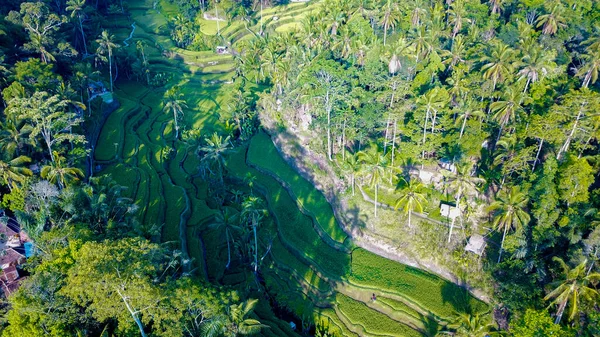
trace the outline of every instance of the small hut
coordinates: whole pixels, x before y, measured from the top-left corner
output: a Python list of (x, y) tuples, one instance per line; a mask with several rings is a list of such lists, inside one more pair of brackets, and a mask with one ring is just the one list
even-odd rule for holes
[(456, 207), (453, 205), (445, 203), (441, 203), (440, 208), (440, 214), (445, 217), (452, 219), (454, 219), (460, 215), (460, 210)]
[(228, 47), (226, 46), (217, 46), (216, 49), (216, 53), (219, 54), (228, 54), (230, 53)]
[(468, 251), (474, 253), (479, 256), (482, 256), (486, 246), (486, 243), (484, 237), (478, 234), (473, 234), (469, 239), (468, 243), (465, 247), (465, 251)]

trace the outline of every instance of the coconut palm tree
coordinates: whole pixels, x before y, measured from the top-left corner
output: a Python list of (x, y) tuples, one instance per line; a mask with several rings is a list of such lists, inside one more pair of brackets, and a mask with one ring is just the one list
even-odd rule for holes
[(12, 191), (13, 184), (16, 182), (23, 182), (27, 177), (32, 176), (32, 171), (28, 168), (24, 166), (32, 161), (29, 157), (21, 155), (15, 158), (13, 158), (7, 161), (3, 161), (0, 157), (0, 185), (7, 185)]
[(400, 14), (397, 9), (397, 5), (390, 0), (387, 0), (387, 3), (381, 17), (380, 23), (383, 27), (384, 31), (384, 37), (383, 41), (384, 47), (386, 44), (388, 29), (392, 28), (393, 29), (400, 19), (399, 14)]
[(352, 196), (356, 195), (355, 194), (356, 177), (361, 171), (362, 167), (362, 163), (358, 152), (354, 154), (351, 153), (346, 156), (345, 162), (344, 160), (342, 164), (342, 169), (350, 174), (350, 182), (352, 190)]
[(583, 301), (588, 301), (592, 303), (600, 299), (600, 295), (594, 286), (600, 279), (600, 273), (596, 273), (586, 272), (587, 263), (587, 259), (574, 268), (570, 268), (559, 256), (552, 259), (561, 265), (563, 275), (561, 280), (555, 281), (549, 285), (553, 288), (544, 298), (544, 300), (549, 300), (553, 299), (549, 306), (557, 305), (557, 315), (555, 321), (555, 325), (560, 322), (567, 306), (570, 302), (569, 319), (570, 321), (574, 319), (576, 314), (581, 310), (579, 304)]
[(554, 60), (556, 57), (556, 52), (543, 50), (539, 48), (532, 47), (524, 51), (524, 55), (521, 59), (521, 65), (523, 66), (518, 73), (519, 77), (518, 80), (526, 79), (526, 83), (523, 93), (524, 95), (527, 91), (530, 84), (535, 83), (545, 77), (552, 75), (556, 71), (557, 66)]
[(583, 66), (578, 70), (577, 76), (583, 78), (582, 87), (587, 88), (591, 84), (593, 84), (597, 81), (600, 70), (600, 48), (592, 49), (588, 47), (588, 52), (582, 56), (583, 62)]
[(422, 159), (425, 160), (425, 150), (427, 131), (427, 127), (430, 117), (432, 121), (432, 134), (435, 126), (435, 121), (437, 112), (445, 107), (449, 101), (449, 97), (447, 91), (441, 89), (436, 87), (426, 92), (424, 95), (417, 98), (417, 103), (421, 108), (425, 110), (425, 119), (423, 129), (423, 137), (422, 144), (423, 148), (422, 153)]
[(232, 325), (232, 332), (236, 335), (250, 335), (258, 333), (263, 328), (268, 328), (268, 326), (261, 323), (257, 320), (249, 318), (248, 317), (253, 311), (258, 301), (257, 299), (251, 299), (239, 304), (229, 306), (229, 314), (231, 319)]
[(179, 92), (179, 87), (175, 86), (170, 89), (166, 91), (163, 101), (163, 111), (172, 113), (173, 115), (174, 124), (176, 133), (175, 134), (175, 140), (179, 139), (178, 138), (179, 132), (179, 126), (178, 121), (181, 115), (183, 115), (183, 108), (187, 108), (187, 103), (183, 98), (182, 100), (183, 94)]
[(41, 177), (49, 181), (54, 184), (58, 183), (60, 190), (67, 186), (68, 183), (79, 180), (79, 178), (84, 176), (82, 169), (71, 167), (65, 166), (65, 158), (55, 151), (54, 154), (54, 160), (47, 165), (43, 166), (40, 172)]
[(200, 161), (207, 163), (210, 170), (210, 166), (216, 165), (221, 182), (223, 178), (223, 168), (225, 164), (225, 155), (229, 150), (231, 146), (230, 137), (228, 136), (224, 138), (216, 132), (214, 132), (209, 139), (207, 136), (205, 139), (206, 144), (199, 149), (204, 155)]
[(68, 0), (66, 4), (67, 4), (66, 10), (72, 13), (69, 15), (73, 18), (77, 17), (79, 24), (80, 32), (82, 37), (82, 41), (84, 49), (84, 53), (83, 57), (88, 55), (85, 35), (82, 24), (85, 13), (84, 9), (86, 0)]
[[(471, 175), (473, 168), (472, 162), (467, 162), (456, 165), (456, 174), (450, 176), (447, 181), (448, 181), (450, 188), (455, 193), (456, 207), (460, 211), (460, 216), (462, 219), (461, 201), (464, 196), (471, 194), (476, 191), (477, 184), (481, 182), (480, 178)], [(450, 242), (453, 229), (456, 218), (453, 218), (451, 224), (448, 240)]]
[(363, 168), (369, 176), (370, 184), (371, 187), (374, 187), (375, 191), (374, 216), (377, 217), (378, 203), (378, 194), (379, 186), (383, 179), (388, 163), (387, 157), (380, 153), (378, 148), (376, 145), (372, 145), (369, 150), (359, 152), (358, 156), (360, 160), (364, 165)]
[(542, 33), (548, 35), (552, 35), (556, 34), (559, 29), (566, 27), (566, 19), (564, 16), (564, 12), (565, 10), (559, 2), (555, 2), (555, 4), (549, 13), (540, 16), (537, 20), (537, 28), (542, 27)]
[(461, 139), (464, 133), (465, 127), (468, 119), (472, 117), (482, 118), (485, 117), (484, 112), (480, 110), (476, 102), (471, 99), (466, 100), (461, 100), (455, 110), (457, 113), (456, 123), (461, 123), (461, 127), (459, 136), (459, 140)]
[(260, 222), (264, 217), (268, 216), (268, 210), (264, 206), (264, 202), (261, 198), (254, 196), (248, 196), (242, 204), (242, 211), (241, 216), (248, 221), (249, 221), (253, 231), (254, 237), (254, 272), (257, 273), (258, 267), (258, 247), (257, 232), (257, 228)]
[(226, 207), (219, 212), (214, 216), (213, 221), (209, 226), (209, 228), (216, 229), (222, 229), (227, 243), (228, 256), (228, 260), (225, 268), (228, 269), (230, 265), (231, 261), (231, 257), (230, 240), (234, 243), (234, 238), (232, 233), (241, 230), (239, 226), (239, 213), (232, 208)]
[(501, 100), (499, 100), (490, 104), (490, 108), (494, 114), (493, 119), (500, 124), (498, 135), (496, 142), (500, 139), (503, 129), (509, 122), (514, 122), (522, 111), (523, 113), (523, 108), (521, 104), (523, 101), (523, 95), (520, 91), (516, 90), (512, 87), (508, 87)]
[(459, 313), (452, 323), (447, 326), (456, 331), (455, 336), (460, 337), (478, 337), (488, 335), (487, 333), (495, 331), (494, 324), (490, 322), (484, 318), (479, 314)]
[(530, 215), (527, 213), (526, 208), (529, 200), (526, 193), (520, 190), (516, 185), (511, 188), (500, 192), (496, 198), (496, 200), (489, 206), (488, 210), (492, 212), (494, 216), (493, 223), (494, 229), (503, 233), (498, 262), (500, 262), (503, 250), (503, 246), (507, 232), (511, 229), (519, 230), (530, 221)]
[(451, 3), (447, 12), (448, 14), (448, 21), (452, 28), (452, 45), (454, 45), (455, 38), (462, 28), (464, 23), (470, 23), (471, 21), (467, 16), (468, 13), (466, 11), (463, 0), (458, 0)]
[[(99, 57), (102, 61), (106, 61), (108, 58), (109, 65), (110, 87), (110, 91), (113, 92), (113, 87), (112, 64), (112, 60), (113, 50), (119, 48), (118, 44), (114, 43), (114, 35), (110, 35), (107, 30), (103, 30), (96, 42), (99, 46), (96, 52)], [(108, 57), (104, 56), (108, 53)]]
[(395, 207), (396, 210), (401, 207), (402, 207), (405, 214), (408, 214), (408, 225), (410, 229), (411, 225), (411, 214), (415, 211), (421, 213), (423, 212), (423, 206), (427, 201), (423, 192), (424, 186), (423, 184), (415, 179), (406, 180), (402, 178), (399, 184), (400, 190), (400, 197), (397, 201)]
[(496, 41), (490, 46), (488, 54), (483, 56), (481, 60), (483, 64), (481, 70), (485, 79), (492, 80), (493, 84), (492, 91), (496, 89), (497, 83), (502, 81), (512, 73), (513, 67), (513, 60), (514, 50), (507, 45), (500, 41)]

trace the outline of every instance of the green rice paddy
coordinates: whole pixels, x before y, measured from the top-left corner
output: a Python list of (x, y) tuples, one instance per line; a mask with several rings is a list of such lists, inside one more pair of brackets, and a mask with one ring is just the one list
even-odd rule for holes
[[(271, 250), (262, 263), (261, 270), (269, 295), (281, 305), (304, 317), (314, 317), (314, 322), (326, 325), (341, 336), (431, 336), (451, 319), (456, 311), (487, 312), (488, 307), (457, 286), (436, 276), (386, 259), (356, 247), (337, 221), (324, 196), (282, 159), (266, 132), (259, 132), (251, 141), (235, 149), (227, 158), (227, 177), (241, 190), (249, 190), (242, 180), (249, 173), (257, 177), (253, 191), (265, 199), (269, 214), (258, 231), (263, 245), (271, 244)], [(254, 284), (254, 277), (247, 268), (234, 261), (228, 271), (224, 268), (227, 258), (226, 246), (216, 231), (207, 228), (217, 209), (209, 196), (207, 184), (197, 175), (199, 160), (195, 153), (195, 148), (174, 140), (172, 117), (163, 111), (162, 98), (167, 87), (179, 85), (189, 108), (185, 109), (182, 125), (187, 129), (199, 130), (204, 136), (223, 129), (221, 118), (232, 91), (233, 61), (231, 55), (218, 55), (212, 52), (194, 52), (175, 48), (166, 31), (167, 16), (176, 10), (166, 1), (161, 2), (160, 10), (153, 10), (151, 0), (136, 0), (129, 3), (131, 19), (117, 15), (110, 29), (119, 43), (130, 35), (132, 21), (137, 25), (129, 48), (134, 52), (136, 40), (145, 40), (152, 73), (165, 73), (171, 78), (166, 87), (150, 88), (141, 83), (122, 81), (116, 83), (115, 96), (122, 105), (107, 118), (95, 148), (94, 158), (102, 167), (102, 173), (108, 173), (120, 184), (127, 187), (126, 194), (137, 202), (139, 221), (160, 228), (160, 239), (188, 252), (197, 275), (214, 282), (241, 287)], [(304, 15), (318, 8), (318, 3), (296, 3), (264, 10), (263, 17), (267, 29), (282, 31), (294, 28)], [(288, 324), (275, 317), (266, 301), (261, 301), (255, 317), (271, 327), (262, 332), (261, 336), (295, 336)], [(230, 21), (221, 26), (221, 35), (235, 45), (239, 40), (254, 38), (240, 21)], [(215, 21), (205, 21), (201, 30), (206, 34), (216, 34)], [(371, 294), (377, 292), (381, 301), (369, 303)], [(172, 57), (163, 56), (163, 49), (172, 51)], [(259, 31), (256, 24), (250, 30)]]

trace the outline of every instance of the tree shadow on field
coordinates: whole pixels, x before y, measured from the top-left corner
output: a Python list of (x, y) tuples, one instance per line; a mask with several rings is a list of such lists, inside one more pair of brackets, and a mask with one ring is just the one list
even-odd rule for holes
[(425, 332), (427, 336), (436, 336), (438, 333), (442, 328), (442, 326), (431, 313), (427, 314), (428, 315), (419, 314), (419, 318), (423, 324), (425, 329)]
[(445, 282), (441, 289), (441, 293), (443, 301), (443, 303), (448, 303), (452, 305), (453, 309), (457, 312), (463, 312), (469, 314), (473, 314), (473, 309), (470, 300), (470, 296), (465, 283), (461, 281), (459, 286), (450, 282)]

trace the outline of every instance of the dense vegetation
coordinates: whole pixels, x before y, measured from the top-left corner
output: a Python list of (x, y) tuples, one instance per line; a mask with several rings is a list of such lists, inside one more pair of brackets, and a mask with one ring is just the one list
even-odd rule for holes
[[(36, 255), (20, 268), (25, 276), (18, 291), (2, 305), (2, 336), (230, 336), (256, 333), (265, 336), (342, 336), (365, 335), (433, 336), (450, 332), (467, 337), (510, 327), (512, 336), (597, 336), (600, 323), (598, 300), (600, 230), (598, 226), (598, 130), (600, 51), (600, 5), (593, 1), (490, 0), (410, 1), (331, 0), (296, 4), (242, 1), (151, 0), (51, 1), (30, 2), (13, 0), (0, 3), (0, 83), (3, 104), (0, 114), (0, 201), (8, 216), (16, 218), (35, 244)], [(399, 264), (356, 246), (351, 234), (388, 238), (389, 231), (400, 247), (423, 260), (439, 254), (433, 263), (456, 274), (486, 295), (497, 311), (453, 283), (428, 272)], [(481, 233), (489, 243), (482, 260), (463, 252), (466, 237)], [(450, 222), (439, 212), (440, 201), (455, 205), (460, 215)], [(261, 126), (288, 146), (287, 163)], [(232, 55), (214, 53), (216, 45), (226, 46)], [(294, 332), (287, 321), (295, 320), (300, 327)], [(449, 171), (441, 173), (436, 168), (441, 161)], [(288, 164), (292, 159), (303, 175)]]

